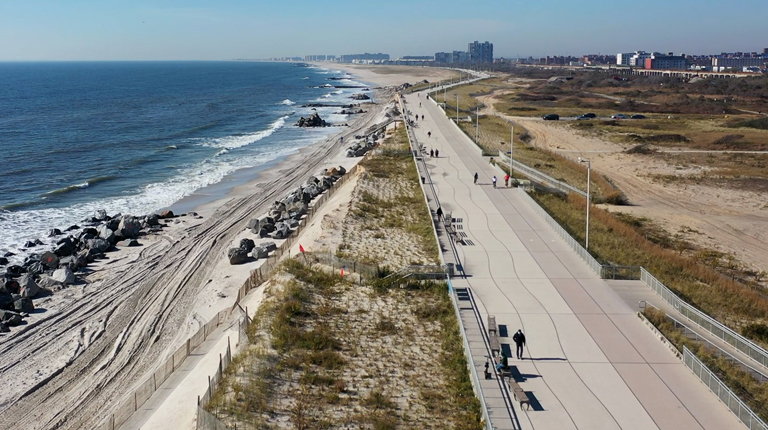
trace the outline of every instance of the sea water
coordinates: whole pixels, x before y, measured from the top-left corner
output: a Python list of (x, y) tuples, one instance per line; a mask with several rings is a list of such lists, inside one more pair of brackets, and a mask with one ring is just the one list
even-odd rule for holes
[[(335, 104), (357, 103), (349, 98), (360, 88), (334, 88), (327, 85), (365, 86), (343, 72), (288, 63), (230, 62), (75, 62), (71, 63), (0, 63), (0, 256), (9, 251), (19, 254), (11, 261), (22, 259), (24, 254), (43, 250), (23, 248), (25, 242), (38, 238), (49, 244), (48, 230), (77, 224), (103, 207), (111, 216), (117, 213), (143, 215), (167, 207), (200, 188), (217, 183), (236, 170), (261, 166), (342, 130), (336, 127), (308, 129), (293, 126), (301, 116), (308, 117), (315, 109), (301, 106), (312, 103)], [(342, 109), (319, 107), (315, 110), (328, 122), (341, 125), (350, 119), (334, 113)]]

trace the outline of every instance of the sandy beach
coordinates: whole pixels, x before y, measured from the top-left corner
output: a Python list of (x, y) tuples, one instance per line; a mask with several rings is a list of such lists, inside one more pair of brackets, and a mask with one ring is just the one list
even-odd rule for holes
[(454, 73), (448, 70), (410, 67), (367, 67), (333, 64), (322, 67), (349, 71), (362, 81), (377, 85), (375, 98), (378, 102), (333, 135), (263, 169), (235, 173), (235, 186), (224, 195), (206, 194), (179, 203), (177, 207), (192, 207), (200, 216), (187, 215), (173, 219), (160, 235), (141, 237), (142, 247), (108, 253), (108, 258), (92, 266), (84, 277), (87, 282), (56, 293), (35, 303), (41, 310), (28, 318), (28, 324), (3, 337), (0, 352), (5, 359), (0, 367), (5, 389), (0, 396), (0, 425), (6, 428), (42, 429), (55, 427), (65, 429), (96, 428), (125, 396), (217, 312), (233, 305), (239, 288), (254, 267), (250, 264), (230, 266), (225, 253), (243, 237), (254, 236), (245, 228), (249, 219), (264, 213), (272, 203), (327, 167), (341, 166), (350, 167), (360, 159), (345, 157), (345, 149), (356, 135), (384, 119), (383, 110), (394, 94), (392, 86), (424, 80), (436, 81)]

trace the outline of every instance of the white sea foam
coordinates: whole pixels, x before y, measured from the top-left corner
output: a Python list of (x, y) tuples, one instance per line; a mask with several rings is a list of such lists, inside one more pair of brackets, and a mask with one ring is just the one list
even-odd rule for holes
[(91, 216), (97, 209), (104, 209), (110, 214), (120, 213), (139, 215), (150, 213), (169, 206), (203, 187), (220, 182), (227, 175), (237, 170), (261, 165), (294, 152), (299, 148), (307, 145), (318, 139), (322, 132), (314, 133), (310, 131), (303, 139), (292, 139), (286, 142), (276, 142), (265, 146), (250, 154), (230, 154), (219, 152), (216, 157), (210, 158), (180, 170), (177, 175), (165, 181), (150, 184), (135, 190), (133, 194), (102, 199), (92, 202), (74, 204), (69, 207), (14, 211), (0, 211), (0, 231), (4, 232), (0, 240), (0, 254), (11, 250), (18, 255), (8, 259), (15, 264), (21, 262), (28, 251), (41, 252), (42, 247), (27, 249), (23, 248), (24, 242), (38, 238), (48, 245), (52, 245), (57, 238), (46, 238), (46, 232), (53, 228), (62, 229), (74, 224), (78, 224), (85, 218)]
[(280, 104), (285, 105), (295, 105), (296, 103), (288, 99), (284, 99)]
[(249, 145), (259, 141), (271, 135), (276, 131), (283, 127), (291, 114), (282, 117), (273, 122), (267, 129), (255, 133), (233, 136), (229, 136), (221, 138), (201, 140), (201, 145), (216, 148), (233, 149)]

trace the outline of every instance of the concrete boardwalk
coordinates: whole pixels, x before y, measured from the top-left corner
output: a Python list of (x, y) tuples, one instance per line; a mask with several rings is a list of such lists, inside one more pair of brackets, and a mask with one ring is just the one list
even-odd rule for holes
[[(471, 292), (484, 325), (488, 315), (495, 315), (504, 349), (510, 346), (512, 333), (522, 328), (528, 341), (523, 360), (510, 359), (514, 376), (531, 400), (531, 410), (523, 410), (515, 404), (510, 409), (508, 395), (497, 379), (480, 381), (493, 426), (498, 429), (652, 429), (673, 430), (746, 428), (652, 333), (637, 317), (634, 309), (622, 300), (607, 283), (597, 277), (579, 257), (539, 218), (525, 201), (518, 188), (503, 189), (503, 174), (488, 162), (465, 134), (456, 128), (433, 101), (426, 101), (424, 93), (406, 95), (406, 109), (426, 119), (417, 121), (415, 132), (418, 142), (430, 149), (439, 149), (440, 157), (426, 160), (444, 212), (451, 212), (467, 239), (458, 252), (467, 276), (452, 279), (454, 290)], [(476, 317), (470, 302), (462, 301), (461, 318), (468, 335), (476, 370), (481, 376), (488, 351), (483, 329)], [(491, 186), (492, 175), (499, 176), (500, 190)], [(479, 173), (478, 185), (474, 185), (472, 175)]]

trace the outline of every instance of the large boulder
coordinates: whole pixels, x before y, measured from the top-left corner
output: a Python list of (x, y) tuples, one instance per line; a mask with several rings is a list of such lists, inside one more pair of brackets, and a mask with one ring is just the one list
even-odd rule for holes
[(253, 250), (252, 255), (255, 258), (259, 259), (268, 258), (269, 254), (269, 250), (266, 247), (262, 246), (258, 246)]
[(105, 252), (110, 249), (112, 245), (105, 239), (101, 238), (97, 238), (86, 241), (86, 245), (89, 250), (96, 250), (100, 253)]
[(6, 324), (0, 322), (0, 333), (6, 333), (10, 332), (10, 330)]
[(25, 273), (33, 275), (38, 275), (45, 272), (45, 271), (49, 269), (40, 262), (36, 262), (31, 264), (26, 268), (27, 272)]
[(331, 125), (321, 118), (317, 112), (315, 112), (308, 118), (301, 117), (295, 126), (302, 127), (326, 127)]
[(115, 234), (124, 238), (137, 238), (139, 235), (141, 227), (140, 221), (136, 218), (132, 216), (126, 215), (121, 220), (117, 230)]
[(31, 312), (35, 309), (31, 298), (27, 297), (19, 296), (14, 296), (14, 307), (16, 312), (22, 312), (27, 313)]
[(54, 269), (58, 267), (59, 263), (59, 257), (53, 252), (48, 251), (41, 254), (40, 259), (40, 263), (44, 266), (49, 269)]
[(20, 290), (20, 286), (19, 282), (15, 279), (6, 279), (2, 282), (3, 284), (1, 289), (0, 287), (0, 292), (11, 294), (18, 294)]
[(17, 265), (11, 265), (6, 268), (6, 275), (10, 277), (18, 277), (27, 271), (24, 267)]
[(174, 218), (175, 216), (175, 215), (172, 210), (167, 210), (162, 212), (161, 211), (160, 217), (161, 219), (165, 219)]
[(4, 266), (8, 264), (9, 262), (7, 258), (5, 257), (0, 257), (0, 266)]
[(35, 282), (33, 275), (28, 273), (19, 278), (20, 289), (20, 293), (21, 297), (32, 298), (36, 296), (40, 291), (39, 285)]
[(57, 228), (55, 228), (48, 231), (48, 237), (53, 237), (58, 236), (63, 234), (61, 230)]
[(69, 268), (66, 267), (55, 270), (52, 276), (54, 280), (59, 282), (65, 285), (70, 285), (74, 283), (76, 279), (72, 271)]
[(9, 293), (0, 293), (0, 310), (13, 310), (14, 308), (14, 300), (13, 296)]
[(59, 257), (63, 257), (70, 256), (75, 251), (75, 247), (73, 242), (67, 238), (64, 240), (60, 241), (54, 250), (54, 254)]
[(148, 226), (155, 226), (160, 225), (159, 221), (159, 217), (160, 218), (158, 214), (151, 214), (147, 216), (146, 216), (145, 220)]
[(0, 322), (7, 326), (17, 326), (22, 324), (22, 318), (20, 314), (14, 311), (8, 310), (0, 310)]
[(102, 209), (99, 209), (94, 213), (93, 218), (97, 221), (105, 221), (109, 220), (106, 210)]
[(47, 275), (43, 274), (40, 277), (37, 283), (40, 288), (52, 291), (56, 291), (61, 289), (65, 285), (58, 281)]
[(245, 263), (248, 259), (248, 252), (243, 248), (231, 248), (228, 252), (229, 261), (231, 265), (235, 265)]
[(116, 242), (116, 238), (113, 229), (110, 229), (108, 225), (105, 224), (98, 227), (98, 237), (107, 240), (110, 244), (114, 244)]
[(241, 239), (239, 246), (239, 247), (246, 250), (247, 254), (251, 252), (255, 246), (255, 244), (253, 240), (247, 238)]

